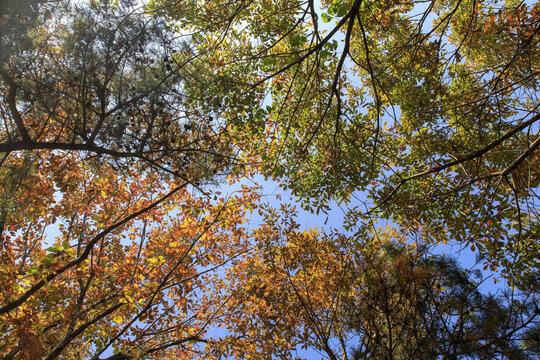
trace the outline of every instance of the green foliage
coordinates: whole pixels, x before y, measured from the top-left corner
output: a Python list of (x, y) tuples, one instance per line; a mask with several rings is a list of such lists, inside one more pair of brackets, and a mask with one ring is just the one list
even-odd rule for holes
[[(219, 55), (220, 62), (215, 71), (230, 72), (250, 67), (249, 76), (241, 79), (242, 90), (229, 90), (236, 102), (251, 101), (251, 111), (224, 110), (224, 118), (240, 127), (237, 143), (267, 177), (280, 180), (283, 186), (302, 199), (305, 207), (312, 210), (332, 200), (348, 204), (351, 199), (369, 197), (364, 207), (373, 215), (389, 219), (412, 231), (428, 233), (433, 243), (447, 239), (459, 241), (478, 249), (491, 268), (500, 268), (511, 283), (526, 287), (534, 283), (539, 267), (539, 238), (534, 236), (537, 210), (536, 192), (538, 188), (538, 69), (540, 65), (538, 20), (540, 12), (538, 4), (510, 3), (499, 1), (436, 1), (427, 5), (414, 1), (323, 1), (319, 9), (312, 3), (255, 1), (240, 5), (233, 10), (220, 1), (212, 1), (186, 12), (178, 3), (162, 0), (152, 4), (173, 19), (187, 21), (197, 31), (206, 35), (198, 46)], [(201, 11), (221, 15), (226, 25), (209, 27)], [(257, 99), (271, 106), (256, 119)]]
[[(110, 359), (247, 358), (293, 358), (298, 347), (317, 351), (330, 359), (480, 359), (493, 358), (532, 359), (538, 352), (538, 287), (540, 264), (538, 189), (540, 185), (539, 126), (540, 6), (516, 1), (439, 0), (426, 3), (420, 0), (244, 1), (222, 0), (196, 1), (154, 0), (143, 4), (130, 0), (54, 1), (38, 0), (22, 1), (0, 0), (0, 155), (0, 355), (5, 359), (99, 359), (112, 350)], [(336, 202), (347, 212), (344, 229), (298, 231), (294, 207), (259, 208), (263, 223), (256, 228), (245, 225), (261, 196), (245, 185), (246, 177), (258, 174), (279, 181), (309, 212), (328, 212)], [(495, 296), (481, 290), (482, 277), (475, 271), (462, 269), (453, 258), (431, 254), (432, 245), (450, 242), (477, 251), (485, 271), (500, 272), (507, 282)], [(223, 178), (244, 183), (236, 196), (226, 197), (207, 186)], [(214, 327), (225, 328), (226, 334), (212, 335)], [(392, 223), (384, 230), (373, 223)]]

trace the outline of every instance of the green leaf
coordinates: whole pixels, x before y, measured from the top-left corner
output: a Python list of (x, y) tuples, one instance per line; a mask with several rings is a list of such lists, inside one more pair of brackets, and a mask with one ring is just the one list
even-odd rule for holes
[(360, 6), (361, 11), (362, 10), (365, 10), (366, 9), (368, 5), (368, 1), (367, 0), (363, 0)]
[(326, 23), (327, 23), (332, 20), (332, 16), (327, 15), (329, 14), (323, 13), (321, 14), (321, 18), (325, 24)]
[(38, 274), (40, 269), (39, 270), (39, 266), (31, 266), (27, 271), (28, 274)]
[(320, 52), (319, 56), (323, 59), (329, 58), (332, 54), (331, 52), (325, 49), (324, 49)]

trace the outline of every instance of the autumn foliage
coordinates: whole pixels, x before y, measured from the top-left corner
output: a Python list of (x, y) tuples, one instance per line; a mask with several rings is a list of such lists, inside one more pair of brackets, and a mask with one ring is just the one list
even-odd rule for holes
[[(540, 11), (537, 3), (509, 1), (291, 0), (130, 1), (2, 0), (0, 8), (0, 360), (66, 359), (117, 360), (154, 359), (288, 359), (321, 357), (329, 359), (535, 359), (540, 352), (538, 187), (540, 183), (538, 123)], [(278, 194), (268, 194), (264, 184), (279, 183)], [(314, 219), (318, 227), (306, 228), (303, 217)], [(460, 259), (469, 251), (477, 260)]]

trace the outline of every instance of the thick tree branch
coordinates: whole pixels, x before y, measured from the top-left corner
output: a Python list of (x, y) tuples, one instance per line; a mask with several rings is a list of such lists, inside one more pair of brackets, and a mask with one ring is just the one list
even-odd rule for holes
[(22, 118), (17, 108), (16, 101), (16, 95), (18, 86), (15, 82), (7, 73), (1, 66), (0, 68), (0, 75), (8, 85), (8, 91), (7, 100), (10, 112), (23, 139), (23, 142), (30, 142), (31, 139), (27, 130), (25, 126)]

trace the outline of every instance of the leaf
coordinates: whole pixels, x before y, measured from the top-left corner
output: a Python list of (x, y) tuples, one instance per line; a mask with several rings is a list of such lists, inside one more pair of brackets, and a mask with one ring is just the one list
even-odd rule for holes
[[(2, 244), (0, 267), (2, 350), (24, 360), (60, 353), (62, 358), (106, 357), (111, 348), (130, 358), (252, 358), (294, 358), (299, 347), (332, 359), (348, 351), (351, 358), (414, 357), (448, 347), (465, 358), (485, 357), (483, 344), (490, 344), (490, 352), (513, 358), (530, 358), (528, 335), (534, 328), (534, 295), (538, 254), (537, 190), (540, 184), (537, 97), (539, 63), (536, 3), (493, 8), (482, 3), (439, 1), (433, 7), (394, 1), (252, 1), (244, 2), (151, 0), (140, 10), (134, 1), (57, 2), (6, 1), (0, 23), (2, 54), (0, 105), (4, 122), (0, 130), (0, 168), (0, 217)], [(483, 258), (486, 276), (499, 267), (504, 278), (496, 297), (484, 293), (469, 268), (438, 254), (436, 244), (468, 245)], [(290, 205), (259, 203), (266, 192), (251, 185), (258, 178), (274, 181)], [(295, 204), (326, 217), (315, 217), (316, 229), (308, 229), (295, 215)], [(224, 327), (225, 334), (204, 331)]]
[(332, 20), (332, 16), (330, 16), (326, 13), (322, 13), (321, 16), (322, 21), (325, 23), (327, 23), (331, 21)]

